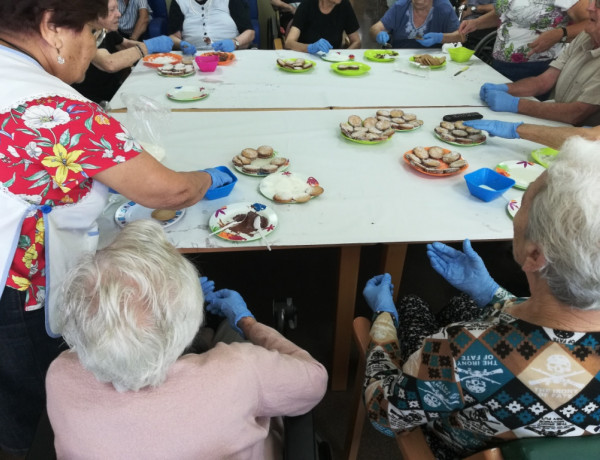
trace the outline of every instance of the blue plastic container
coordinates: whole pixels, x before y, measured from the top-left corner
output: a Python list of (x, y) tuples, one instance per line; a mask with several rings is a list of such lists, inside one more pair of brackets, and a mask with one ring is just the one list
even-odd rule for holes
[(232, 182), (218, 188), (207, 191), (204, 198), (208, 200), (212, 200), (224, 197), (230, 194), (234, 187), (238, 179), (230, 169), (225, 166), (219, 166), (215, 168), (227, 174), (232, 178)]
[(507, 177), (489, 168), (481, 168), (464, 176), (468, 189), (472, 195), (486, 202), (491, 201), (501, 196), (502, 194), (515, 185), (515, 180)]

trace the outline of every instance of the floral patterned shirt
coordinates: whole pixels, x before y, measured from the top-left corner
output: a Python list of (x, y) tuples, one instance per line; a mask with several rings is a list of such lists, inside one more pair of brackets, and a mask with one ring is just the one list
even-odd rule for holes
[(578, 0), (540, 0), (533, 2), (529, 0), (496, 0), (496, 12), (501, 19), (493, 52), (493, 58), (500, 61), (517, 63), (531, 61), (541, 61), (555, 59), (563, 49), (564, 44), (558, 43), (542, 53), (537, 53), (527, 57), (530, 50), (529, 44), (536, 40), (540, 33), (559, 27), (566, 27), (569, 21), (567, 10), (576, 4)]
[[(60, 97), (47, 97), (28, 102), (0, 115), (0, 186), (28, 202), (37, 205), (59, 206), (78, 202), (87, 195), (92, 185), (92, 178), (95, 174), (134, 157), (141, 151), (141, 147), (118, 121), (110, 117), (95, 103), (78, 101)], [(44, 226), (42, 211), (38, 209), (24, 219), (16, 252), (5, 285), (26, 292), (25, 310), (33, 310), (43, 307), (45, 295)]]

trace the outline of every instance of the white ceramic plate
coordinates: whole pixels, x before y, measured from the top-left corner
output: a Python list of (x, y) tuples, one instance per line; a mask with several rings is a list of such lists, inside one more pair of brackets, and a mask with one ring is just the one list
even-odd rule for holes
[[(258, 215), (267, 220), (262, 226), (264, 235), (267, 236), (274, 231), (278, 224), (278, 218), (275, 212), (269, 207), (260, 203), (252, 203), (246, 202), (244, 203), (236, 203), (227, 205), (220, 208), (213, 212), (208, 223), (210, 232), (216, 232), (219, 228), (224, 227), (232, 222), (236, 216), (252, 213), (250, 217), (252, 221), (249, 226), (252, 227), (253, 221), (256, 217), (254, 214)], [(261, 239), (260, 233), (255, 230), (246, 233), (230, 230), (236, 226), (225, 229), (219, 233), (215, 233), (215, 236), (233, 242), (246, 242)]]
[[(154, 210), (140, 205), (130, 200), (129, 202), (125, 203), (118, 208), (115, 214), (115, 221), (120, 227), (124, 227), (127, 224), (136, 220), (145, 219), (153, 219), (151, 214)], [(161, 223), (164, 228), (168, 227), (179, 221), (185, 215), (185, 209), (181, 209), (176, 211), (175, 217), (166, 221), (157, 220), (157, 222)]]
[[(267, 198), (280, 203), (303, 203), (321, 194), (323, 190), (320, 186), (318, 181), (314, 177), (285, 171), (287, 172), (274, 173), (267, 176), (260, 182), (259, 187), (260, 192)], [(313, 187), (321, 190), (318, 194), (310, 194), (315, 193)]]
[(348, 53), (344, 53), (337, 51), (332, 50), (325, 54), (319, 54), (319, 55), (323, 60), (331, 62), (341, 62), (350, 60), (349, 55)]
[(521, 199), (517, 199), (512, 199), (507, 203), (507, 207), (506, 208), (508, 213), (511, 218), (512, 219), (513, 219), (520, 207), (521, 203)]
[(545, 171), (544, 167), (538, 164), (523, 160), (514, 160), (510, 161), (505, 161), (498, 164), (495, 169), (505, 175), (515, 180), (514, 188), (525, 189)]
[(208, 93), (204, 87), (192, 86), (178, 86), (171, 89), (167, 92), (167, 97), (172, 100), (183, 102), (200, 100), (208, 97)]

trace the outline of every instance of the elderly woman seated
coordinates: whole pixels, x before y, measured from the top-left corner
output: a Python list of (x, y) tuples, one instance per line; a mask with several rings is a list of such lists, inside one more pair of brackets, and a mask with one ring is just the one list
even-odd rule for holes
[(458, 32), (460, 24), (454, 8), (448, 0), (398, 0), (384, 15), (382, 19), (374, 24), (370, 29), (370, 35), (380, 44), (386, 46), (389, 42), (393, 48), (420, 48), (438, 46), (443, 43), (463, 42), (466, 37)]
[[(301, 349), (270, 328), (257, 322), (238, 293), (228, 290), (213, 291), (214, 284), (206, 280), (204, 298), (196, 270), (166, 239), (160, 225), (150, 221), (138, 221), (127, 225), (111, 245), (86, 258), (72, 271), (64, 288), (64, 304), (60, 312), (64, 338), (71, 348), (53, 362), (47, 375), (48, 413), (54, 432), (58, 458), (115, 458), (182, 459), (232, 458), (265, 459), (282, 457), (271, 426), (271, 417), (304, 414), (318, 403), (326, 390), (327, 374), (323, 366)], [(226, 317), (230, 325), (246, 337), (247, 343), (218, 344), (203, 354), (183, 354), (203, 322), (203, 300), (208, 302), (208, 310)]]
[[(457, 297), (438, 318), (433, 316), (424, 302), (413, 296), (401, 299), (396, 310), (392, 301), (390, 275), (379, 275), (367, 283), (364, 294), (375, 315), (367, 359), (364, 396), (371, 422), (378, 430), (389, 435), (421, 426), (438, 459), (462, 458), (476, 451), (516, 438), (551, 436), (584, 436), (598, 433), (600, 429), (600, 348), (600, 183), (597, 178), (600, 167), (600, 143), (571, 137), (551, 166), (526, 191), (514, 220), (513, 256), (527, 276), (531, 297), (515, 299), (497, 285), (488, 273), (481, 259), (465, 239), (462, 252), (436, 242), (427, 248), (433, 268), (453, 285), (470, 296)], [(453, 320), (458, 322), (441, 327), (435, 324)]]

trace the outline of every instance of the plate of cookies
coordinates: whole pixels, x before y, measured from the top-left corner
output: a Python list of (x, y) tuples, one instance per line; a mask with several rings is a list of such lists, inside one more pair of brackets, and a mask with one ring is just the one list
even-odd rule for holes
[(235, 59), (235, 55), (234, 53), (219, 51), (213, 51), (209, 52), (206, 52), (201, 54), (201, 56), (208, 56), (217, 55), (219, 59), (218, 64), (219, 66), (228, 65)]
[(196, 74), (194, 66), (190, 64), (177, 63), (175, 64), (166, 64), (162, 66), (157, 69), (157, 73), (161, 76), (166, 77), (188, 77)]
[(370, 145), (384, 142), (390, 139), (396, 131), (392, 126), (391, 120), (380, 120), (375, 117), (368, 117), (363, 120), (359, 115), (350, 115), (346, 122), (340, 123), (340, 127), (341, 133), (344, 138), (353, 142)]
[(260, 216), (260, 227), (264, 236), (267, 236), (274, 231), (278, 224), (278, 218), (275, 212), (269, 207), (261, 203), (254, 203), (245, 202), (230, 204), (222, 207), (213, 212), (209, 220), (208, 224), (210, 232), (218, 237), (229, 241), (238, 242), (247, 242), (257, 240), (262, 238), (261, 234), (255, 226), (256, 219)]
[(312, 69), (316, 66), (316, 62), (302, 58), (293, 58), (285, 59), (277, 58), (277, 64), (278, 68), (284, 71), (295, 73), (306, 72)]
[(284, 157), (278, 156), (271, 146), (263, 145), (256, 149), (252, 148), (244, 148), (241, 153), (233, 157), (232, 161), (235, 169), (243, 174), (258, 177), (262, 177), (280, 171), (285, 171), (289, 166), (289, 159)]
[(409, 60), (410, 63), (418, 67), (427, 67), (431, 69), (440, 69), (446, 66), (446, 56), (433, 56), (429, 54), (425, 54), (423, 55), (415, 55), (410, 57)]
[(392, 62), (396, 59), (399, 54), (397, 51), (387, 49), (380, 49), (382, 50), (374, 49), (366, 50), (365, 49), (364, 56), (366, 59), (377, 62)]
[(260, 192), (267, 198), (279, 203), (304, 203), (322, 194), (324, 190), (320, 185), (316, 178), (296, 173), (286, 171), (269, 175), (262, 180), (259, 185)]
[(376, 118), (380, 121), (389, 121), (392, 128), (399, 132), (406, 132), (415, 130), (419, 128), (423, 125), (423, 121), (419, 119), (415, 114), (406, 112), (403, 110), (398, 108), (389, 110), (385, 109), (381, 109), (376, 112)]
[(476, 146), (485, 143), (486, 137), (482, 131), (471, 127), (465, 126), (462, 121), (448, 122), (450, 121), (442, 121), (439, 126), (434, 127), (434, 133), (437, 138), (451, 145), (464, 146)]
[(437, 177), (445, 177), (457, 174), (468, 168), (468, 164), (461, 154), (457, 152), (437, 146), (426, 147), (418, 146), (409, 151), (404, 153), (403, 157), (406, 163), (411, 167), (421, 173)]
[(341, 75), (348, 76), (357, 76), (362, 75), (369, 71), (371, 68), (370, 66), (361, 62), (351, 61), (342, 62), (336, 63), (331, 64), (331, 69), (335, 72)]
[(185, 213), (185, 209), (178, 210), (156, 209), (147, 208), (138, 204), (133, 201), (130, 201), (123, 204), (116, 210), (115, 217), (115, 221), (120, 227), (124, 227), (127, 224), (136, 220), (147, 219), (153, 219), (159, 222), (165, 228), (174, 224), (180, 220)]

